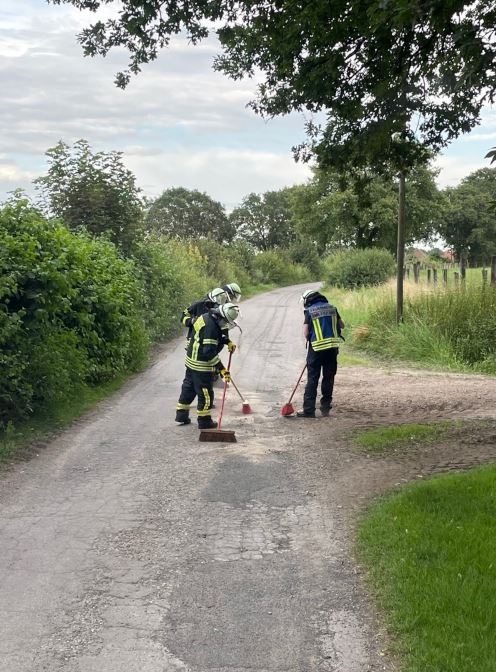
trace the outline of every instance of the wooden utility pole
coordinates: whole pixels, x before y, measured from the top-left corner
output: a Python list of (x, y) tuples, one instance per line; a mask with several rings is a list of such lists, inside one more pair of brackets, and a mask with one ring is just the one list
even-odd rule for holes
[(397, 244), (397, 291), (396, 314), (397, 323), (403, 322), (403, 273), (405, 250), (406, 207), (405, 198), (405, 173), (403, 169), (399, 174), (399, 189), (398, 193), (399, 197), (398, 223)]
[(491, 283), (492, 285), (496, 285), (496, 255), (491, 257)]

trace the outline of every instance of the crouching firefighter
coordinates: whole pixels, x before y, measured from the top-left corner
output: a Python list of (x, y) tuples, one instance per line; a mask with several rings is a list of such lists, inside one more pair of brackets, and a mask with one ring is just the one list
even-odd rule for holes
[(193, 333), (188, 345), (186, 357), (186, 372), (176, 410), (175, 421), (182, 424), (190, 424), (189, 411), (193, 401), (197, 396), (198, 429), (216, 428), (218, 423), (211, 419), (213, 392), (213, 374), (218, 372), (226, 383), (231, 381), (230, 373), (220, 360), (219, 353), (222, 349), (224, 344), (223, 335), (224, 330), (237, 326), (236, 321), (239, 315), (239, 307), (231, 303), (225, 303), (210, 310), (197, 318), (193, 324)]
[(303, 410), (297, 412), (297, 417), (315, 418), (317, 392), (320, 376), (322, 372), (320, 408), (321, 416), (328, 416), (332, 407), (334, 380), (337, 370), (337, 356), (339, 352), (339, 344), (344, 339), (341, 335), (341, 331), (345, 326), (335, 306), (330, 304), (325, 296), (314, 290), (306, 290), (301, 297), (304, 305), (304, 323), (303, 332), (307, 342), (307, 383), (304, 394)]

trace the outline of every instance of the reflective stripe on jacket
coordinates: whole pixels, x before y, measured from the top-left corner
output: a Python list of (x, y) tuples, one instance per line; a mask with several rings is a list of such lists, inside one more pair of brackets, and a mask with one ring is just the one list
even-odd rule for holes
[(337, 309), (332, 305), (326, 302), (318, 301), (304, 310), (308, 318), (306, 321), (309, 327), (309, 341), (313, 350), (318, 351), (339, 347), (341, 341)]
[(192, 335), (187, 346), (186, 366), (193, 371), (202, 372), (214, 372), (221, 368), (221, 362), (218, 354), (223, 346), (223, 333), (216, 320), (209, 313), (205, 313), (196, 319), (192, 326)]

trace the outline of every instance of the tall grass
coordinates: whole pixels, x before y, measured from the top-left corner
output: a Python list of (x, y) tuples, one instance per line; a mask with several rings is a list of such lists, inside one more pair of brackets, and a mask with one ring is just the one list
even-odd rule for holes
[(409, 282), (405, 283), (404, 323), (397, 326), (395, 314), (395, 282), (391, 281), (383, 286), (347, 291), (336, 288), (326, 288), (325, 292), (331, 302), (337, 306), (348, 328), (345, 333), (348, 341), (371, 352), (428, 366), (496, 374), (496, 287), (482, 285), (475, 271), (481, 269), (471, 269), (466, 286), (455, 287)]

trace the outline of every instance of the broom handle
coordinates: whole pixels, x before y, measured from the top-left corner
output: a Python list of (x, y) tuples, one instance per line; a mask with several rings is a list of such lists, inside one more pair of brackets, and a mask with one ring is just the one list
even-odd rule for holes
[(291, 403), (292, 400), (300, 382), (307, 367), (307, 363), (305, 363), (304, 367), (293, 390), (289, 400), (287, 403)]
[[(226, 395), (228, 382), (224, 381), (224, 386), (222, 399), (221, 408), (218, 425), (218, 429), (221, 429), (222, 420)], [(232, 352), (229, 353), (228, 365), (227, 370), (230, 371), (231, 360), (232, 356)]]
[(236, 391), (243, 402), (245, 401), (238, 388), (234, 382), (232, 378), (231, 379), (231, 383)]

